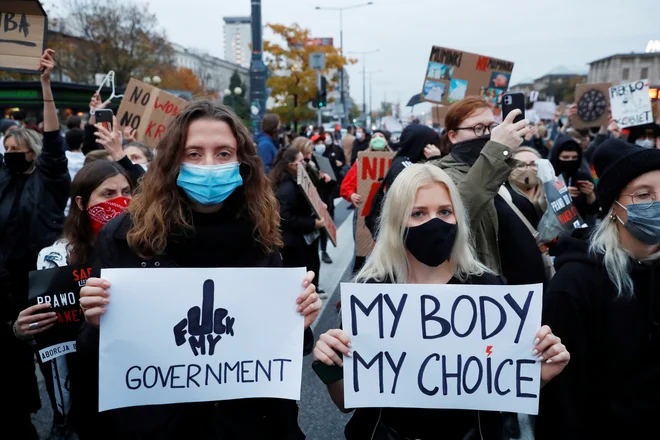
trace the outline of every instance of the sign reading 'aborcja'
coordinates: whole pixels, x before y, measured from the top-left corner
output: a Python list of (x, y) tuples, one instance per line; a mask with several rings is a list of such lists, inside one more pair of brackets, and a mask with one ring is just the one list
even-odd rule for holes
[(110, 281), (112, 300), (101, 320), (99, 352), (99, 411), (133, 406), (264, 397), (296, 400), (300, 399), (304, 319), (296, 310), (295, 300), (301, 292), (305, 268), (205, 269), (178, 269), (103, 269), (100, 276)]
[(540, 385), (540, 365), (532, 354), (535, 336), (541, 325), (542, 285), (500, 286), (460, 285), (346, 284), (341, 285), (343, 327), (351, 339), (352, 357), (344, 357), (344, 394), (346, 408), (372, 407), (441, 408), (502, 411), (537, 414)]

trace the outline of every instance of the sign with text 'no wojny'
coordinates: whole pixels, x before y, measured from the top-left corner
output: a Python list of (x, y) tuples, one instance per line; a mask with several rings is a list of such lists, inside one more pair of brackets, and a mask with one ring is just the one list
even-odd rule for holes
[(130, 127), (136, 130), (140, 141), (154, 148), (163, 136), (170, 121), (186, 107), (189, 102), (160, 89), (135, 79), (131, 78), (123, 97), (117, 114), (119, 126)]
[(40, 58), (47, 47), (48, 17), (38, 0), (3, 0), (0, 4), (0, 70), (7, 70), (39, 74)]
[(351, 341), (352, 356), (343, 358), (345, 407), (446, 408), (513, 412), (537, 414), (540, 388), (540, 364), (532, 354), (535, 336), (541, 326), (543, 285), (493, 286), (471, 285), (341, 284), (343, 327)]

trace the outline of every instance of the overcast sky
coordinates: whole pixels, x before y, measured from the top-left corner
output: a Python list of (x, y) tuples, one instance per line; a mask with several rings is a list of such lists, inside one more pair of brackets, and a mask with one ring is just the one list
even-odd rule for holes
[[(495, 2), (486, 0), (373, 0), (373, 5), (344, 12), (344, 48), (347, 53), (380, 49), (379, 53), (368, 56), (366, 70), (377, 72), (373, 74), (373, 107), (377, 108), (385, 97), (390, 101), (400, 101), (403, 107), (411, 96), (421, 91), (431, 47), (435, 45), (473, 52), (515, 62), (511, 85), (530, 78), (536, 78), (559, 66), (588, 71), (587, 62), (620, 52), (644, 52), (649, 39), (660, 39), (660, 5), (657, 0), (637, 0), (629, 5), (613, 0), (512, 0)], [(223, 16), (250, 16), (252, 3), (248, 0), (151, 0), (150, 6), (173, 43), (205, 50), (216, 56), (224, 57)], [(262, 23), (298, 24), (311, 29), (313, 37), (335, 37), (335, 46), (339, 45), (339, 11), (316, 11), (315, 6), (349, 6), (363, 2), (359, 0), (262, 0)], [(362, 102), (362, 65), (361, 61), (349, 67), (351, 95), (358, 104)], [(47, 5), (61, 0), (46, 0)], [(367, 77), (367, 103), (369, 93)]]

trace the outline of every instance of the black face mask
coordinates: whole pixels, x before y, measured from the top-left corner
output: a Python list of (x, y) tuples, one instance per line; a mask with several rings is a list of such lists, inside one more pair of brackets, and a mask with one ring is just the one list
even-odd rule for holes
[(578, 171), (580, 167), (580, 160), (558, 160), (556, 167), (556, 174), (558, 175), (563, 174), (567, 174), (571, 176), (575, 175)]
[(424, 224), (406, 229), (405, 245), (408, 251), (420, 262), (431, 267), (437, 267), (447, 260), (450, 256), (455, 242), (457, 231), (457, 225), (448, 223), (438, 218), (434, 218)]
[(455, 159), (468, 165), (473, 166), (488, 141), (490, 141), (490, 135), (489, 135), (457, 143), (452, 146), (451, 154)]
[(19, 174), (23, 173), (29, 169), (33, 162), (26, 160), (26, 153), (22, 152), (9, 152), (4, 154), (4, 161), (6, 166), (11, 174)]

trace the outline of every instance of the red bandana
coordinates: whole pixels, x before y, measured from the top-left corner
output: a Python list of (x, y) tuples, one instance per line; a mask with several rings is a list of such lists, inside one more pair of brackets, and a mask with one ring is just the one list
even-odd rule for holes
[(116, 198), (97, 204), (88, 208), (88, 215), (91, 222), (94, 236), (96, 236), (103, 226), (109, 221), (123, 213), (128, 207), (131, 199), (121, 196)]

